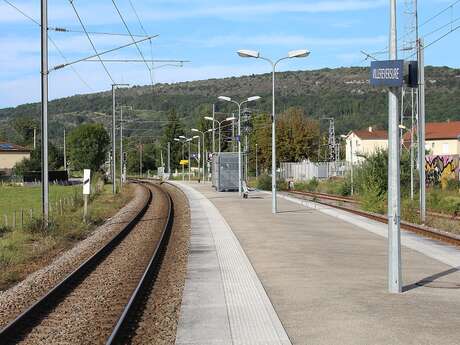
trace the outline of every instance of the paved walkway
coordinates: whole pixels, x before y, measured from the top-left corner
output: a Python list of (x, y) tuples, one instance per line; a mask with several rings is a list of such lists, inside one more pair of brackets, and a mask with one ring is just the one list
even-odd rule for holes
[[(460, 250), (405, 233), (403, 237), (403, 279), (406, 284), (404, 294), (396, 295), (387, 293), (387, 247), (385, 225), (324, 207), (318, 207), (313, 204), (301, 205), (298, 200), (279, 199), (280, 213), (275, 216), (271, 215), (270, 196), (264, 193), (253, 193), (248, 200), (241, 200), (236, 193), (216, 193), (207, 185), (191, 184), (193, 188), (200, 192), (215, 205), (235, 235), (254, 268), (290, 339), (293, 344), (326, 344), (330, 345), (361, 344), (438, 344), (449, 345), (460, 344)], [(194, 311), (195, 319), (203, 314), (195, 307), (202, 301), (187, 305), (188, 288), (196, 278), (187, 279), (183, 309), (189, 307), (188, 315)], [(181, 312), (180, 336), (187, 318), (187, 312)], [(207, 322), (202, 320), (194, 324), (195, 330)], [(249, 340), (237, 344), (253, 344)], [(198, 340), (204, 334), (196, 334)]]
[(176, 342), (177, 345), (250, 345), (291, 345), (289, 339), (277, 316), (275, 311), (254, 270), (229, 226), (212, 203), (201, 194), (188, 186), (182, 185), (190, 204), (192, 225), (191, 244), (186, 281)]

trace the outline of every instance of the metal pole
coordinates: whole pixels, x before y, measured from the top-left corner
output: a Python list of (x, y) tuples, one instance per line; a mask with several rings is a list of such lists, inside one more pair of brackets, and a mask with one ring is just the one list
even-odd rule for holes
[(66, 130), (64, 127), (63, 144), (63, 154), (64, 158), (63, 156), (64, 164), (64, 170), (67, 171), (67, 163), (66, 146)]
[(168, 174), (171, 174), (170, 158), (170, 142), (167, 143), (168, 151)]
[(212, 124), (213, 122), (212, 141), (212, 150), (214, 154), (215, 152), (215, 104), (212, 105), (213, 109), (213, 119)]
[(140, 177), (142, 177), (143, 173), (142, 158), (143, 160), (142, 155), (143, 146), (141, 142), (140, 145), (140, 151), (139, 149), (140, 157), (139, 167), (140, 169)]
[(33, 147), (35, 151), (36, 149), (36, 129), (34, 126), (33, 131)]
[(203, 144), (202, 151), (203, 157), (201, 157), (202, 161), (203, 177), (203, 183), (205, 180), (205, 162), (206, 158), (205, 153), (205, 134), (203, 131)]
[(44, 225), (48, 226), (49, 206), (49, 195), (48, 172), (48, 73), (48, 11), (47, 0), (41, 0), (41, 113), (42, 117), (41, 146), (41, 165), (42, 189), (41, 187), (42, 214)]
[(198, 180), (200, 180), (201, 175), (200, 171), (201, 161), (201, 140), (202, 139), (198, 138), (198, 165), (197, 163), (198, 167)]
[(272, 213), (275, 214), (277, 213), (276, 186), (276, 134), (275, 111), (275, 69), (276, 65), (272, 63), (273, 68), (272, 81)]
[[(184, 172), (185, 168), (183, 163), (182, 165), (182, 181), (186, 180), (185, 179), (185, 170)], [(183, 161), (185, 157), (184, 156), (184, 146), (185, 142), (182, 142), (182, 159)]]
[(245, 139), (245, 169), (244, 178), (247, 182), (248, 174), (248, 152), (249, 154), (248, 145), (248, 135), (246, 132)]
[(410, 161), (411, 185), (410, 196), (412, 201), (414, 198), (414, 90), (412, 87), (411, 92), (411, 121), (410, 142)]
[(426, 220), (426, 192), (425, 169), (425, 85), (424, 62), (424, 48), (423, 39), (419, 39), (417, 44), (418, 50), (418, 59), (419, 67), (418, 65), (419, 77), (419, 106), (418, 151), (419, 164), (420, 184), (420, 217), (423, 224)]
[(351, 176), (350, 174), (351, 180), (351, 196), (355, 195), (354, 194), (354, 170), (353, 153), (353, 142), (351, 138), (350, 143), (350, 147), (351, 165)]
[(123, 141), (123, 106), (121, 106), (120, 109), (120, 190), (122, 189), (123, 185)]
[(115, 93), (116, 85), (112, 85), (112, 139), (112, 150), (111, 159), (112, 157), (111, 164), (111, 170), (112, 186), (112, 190), (113, 194), (116, 194), (116, 171), (115, 173), (116, 164), (115, 166), (116, 160), (115, 156), (116, 154), (116, 123), (115, 119), (116, 113), (116, 104)]
[(188, 178), (189, 182), (191, 179), (191, 175), (190, 177), (191, 173), (191, 140), (188, 140), (188, 170), (189, 170), (188, 174)]
[[(389, 93), (389, 143), (388, 172), (388, 248), (389, 251), (388, 256), (388, 287), (390, 293), (402, 293), (401, 274), (401, 255), (400, 232), (400, 141), (398, 124), (398, 103), (397, 88), (390, 88)], [(396, 0), (390, 0), (390, 25), (389, 60), (397, 60), (397, 40), (396, 17)]]
[(242, 170), (241, 151), (241, 104), (238, 104), (238, 169), (239, 169), (238, 173), (239, 179), (238, 178), (239, 184), (239, 194), (241, 197), (242, 193)]
[(256, 179), (258, 176), (258, 145), (256, 142), (255, 147), (256, 145), (255, 156), (255, 169)]
[(219, 123), (219, 146), (218, 144), (219, 148), (219, 154), (221, 151), (221, 122), (217, 122)]

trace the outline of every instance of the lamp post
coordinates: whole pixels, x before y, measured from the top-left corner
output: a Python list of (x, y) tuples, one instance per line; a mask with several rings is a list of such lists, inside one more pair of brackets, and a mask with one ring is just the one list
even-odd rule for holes
[[(351, 187), (350, 193), (352, 197), (354, 194), (354, 179), (353, 157), (353, 141), (354, 140), (350, 139), (350, 157), (351, 167), (350, 171)], [(346, 140), (349, 137), (345, 135), (340, 135), (341, 138)]]
[(116, 89), (119, 87), (129, 86), (129, 84), (112, 84), (112, 143), (111, 168), (112, 190), (113, 194), (116, 194), (116, 171), (115, 173), (116, 165), (116, 157), (115, 159), (116, 151)]
[(258, 176), (258, 145), (256, 142), (255, 147), (255, 169), (256, 179)]
[(201, 154), (200, 150), (201, 144), (201, 140), (199, 135), (198, 135), (191, 137), (192, 141), (194, 139), (198, 139), (198, 160), (197, 158), (198, 164), (198, 178), (200, 181), (200, 172), (201, 158)]
[(252, 96), (241, 102), (238, 102), (233, 100), (229, 97), (223, 96), (219, 96), (218, 99), (222, 101), (230, 102), (236, 104), (238, 107), (238, 163), (239, 177), (238, 186), (240, 196), (242, 193), (242, 171), (241, 150), (241, 108), (243, 104), (250, 102), (259, 100), (262, 97), (258, 96)]
[(123, 184), (125, 181), (124, 167), (123, 150), (123, 108), (127, 109), (128, 110), (133, 110), (133, 106), (126, 106), (122, 105), (118, 108), (120, 108), (120, 189), (122, 188)]
[(201, 131), (195, 128), (192, 128), (191, 131), (193, 132), (197, 132), (201, 134), (203, 139), (202, 142), (202, 153), (203, 157), (202, 161), (203, 177), (203, 182), (205, 179), (205, 161), (204, 157), (205, 153), (205, 134), (213, 131), (213, 129), (210, 129), (206, 131)]
[[(189, 180), (190, 182), (191, 166), (191, 159), (190, 161), (191, 155), (191, 149), (190, 142), (194, 139), (192, 138), (188, 138), (182, 135), (178, 138), (181, 139), (183, 143), (188, 143), (188, 160), (189, 176)], [(184, 172), (184, 167), (183, 170)]]
[(276, 214), (277, 210), (276, 189), (276, 133), (275, 110), (275, 77), (276, 67), (278, 63), (284, 60), (294, 58), (300, 58), (307, 57), (310, 53), (307, 49), (302, 49), (289, 52), (287, 57), (280, 58), (276, 61), (261, 56), (259, 52), (248, 50), (240, 50), (237, 52), (240, 57), (247, 58), (255, 58), (264, 60), (271, 64), (272, 68), (272, 213)]
[[(174, 138), (174, 141), (179, 142), (182, 144), (182, 161), (184, 158), (184, 144), (186, 143), (185, 138), (184, 136), (180, 136), (179, 138)], [(182, 164), (182, 180), (183, 182), (185, 178), (184, 177), (184, 164)]]
[(219, 141), (218, 145), (219, 149), (219, 152), (221, 152), (221, 124), (227, 121), (231, 121), (235, 120), (235, 117), (229, 117), (221, 121), (219, 121), (212, 117), (204, 117), (205, 120), (213, 121), (213, 123), (217, 123), (218, 125), (219, 137)]

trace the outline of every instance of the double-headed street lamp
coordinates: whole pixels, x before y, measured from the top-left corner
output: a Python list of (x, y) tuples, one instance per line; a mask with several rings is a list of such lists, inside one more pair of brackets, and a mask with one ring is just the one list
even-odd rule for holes
[(215, 119), (212, 117), (204, 117), (205, 120), (216, 122), (218, 124), (219, 138), (219, 152), (221, 152), (221, 124), (228, 121), (232, 121), (236, 119), (235, 117), (228, 117), (225, 119), (221, 121), (219, 121)]
[(239, 193), (241, 196), (242, 192), (242, 172), (241, 151), (241, 108), (243, 104), (250, 102), (259, 100), (262, 97), (258, 96), (253, 96), (239, 103), (239, 102), (233, 100), (229, 97), (223, 96), (219, 96), (218, 99), (222, 101), (230, 102), (236, 104), (238, 107), (238, 161), (239, 179), (238, 183), (239, 189)]
[(270, 63), (272, 67), (272, 213), (276, 214), (277, 210), (276, 189), (276, 134), (275, 111), (275, 73), (277, 64), (283, 60), (287, 59), (296, 58), (301, 58), (309, 56), (310, 52), (306, 49), (302, 49), (289, 52), (287, 57), (281, 58), (274, 62), (270, 59), (261, 56), (259, 52), (255, 51), (247, 50), (240, 50), (237, 52), (240, 57), (249, 58), (255, 58), (264, 60)]
[(202, 160), (203, 178), (203, 182), (205, 179), (205, 158), (204, 160), (205, 154), (205, 134), (211, 132), (213, 132), (213, 129), (210, 129), (206, 131), (201, 131), (195, 128), (192, 128), (191, 131), (193, 132), (197, 132), (201, 134), (203, 139), (202, 142), (202, 154), (203, 158)]
[(178, 137), (184, 142), (182, 143), (188, 143), (188, 165), (189, 171), (188, 176), (189, 182), (191, 179), (191, 142), (194, 139), (192, 138), (188, 138), (182, 135)]
[[(183, 136), (178, 137), (180, 138), (174, 138), (174, 141), (178, 142), (182, 144), (182, 160), (184, 160), (184, 145), (186, 142), (185, 137)], [(184, 179), (185, 174), (184, 169), (184, 164), (180, 164), (182, 165), (182, 180), (184, 181), (185, 177)]]

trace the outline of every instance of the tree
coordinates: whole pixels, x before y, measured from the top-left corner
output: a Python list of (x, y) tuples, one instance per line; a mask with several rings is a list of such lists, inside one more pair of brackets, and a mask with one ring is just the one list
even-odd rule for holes
[[(15, 164), (13, 171), (14, 175), (19, 176), (24, 176), (25, 172), (37, 171), (41, 171), (41, 151), (40, 144), (39, 142), (36, 150), (32, 150), (31, 153), (30, 159), (24, 159), (20, 162)], [(57, 170), (63, 167), (63, 155), (61, 151), (54, 145), (51, 142), (48, 147), (49, 170)]]
[(280, 161), (297, 162), (307, 159), (312, 160), (316, 160), (317, 158), (318, 147), (320, 136), (319, 124), (317, 120), (307, 118), (302, 108), (289, 108), (277, 119), (277, 148), (278, 152), (277, 156)]
[(181, 154), (182, 152), (182, 144), (174, 140), (174, 139), (179, 137), (180, 135), (184, 135), (184, 129), (175, 109), (176, 108), (172, 108), (168, 115), (168, 123), (166, 127), (163, 132), (163, 135), (160, 141), (162, 149), (166, 149), (169, 141), (171, 148), (171, 170), (179, 166), (179, 163), (182, 158)]
[(106, 158), (110, 141), (108, 134), (101, 124), (85, 124), (77, 127), (70, 133), (68, 140), (68, 152), (71, 165), (75, 170), (90, 169), (93, 171), (99, 171)]
[(128, 173), (138, 175), (140, 171), (140, 151), (142, 148), (142, 172), (153, 171), (157, 169), (156, 158), (156, 147), (153, 143), (146, 144), (138, 143), (134, 145), (134, 148), (127, 150), (127, 159), (126, 168)]

